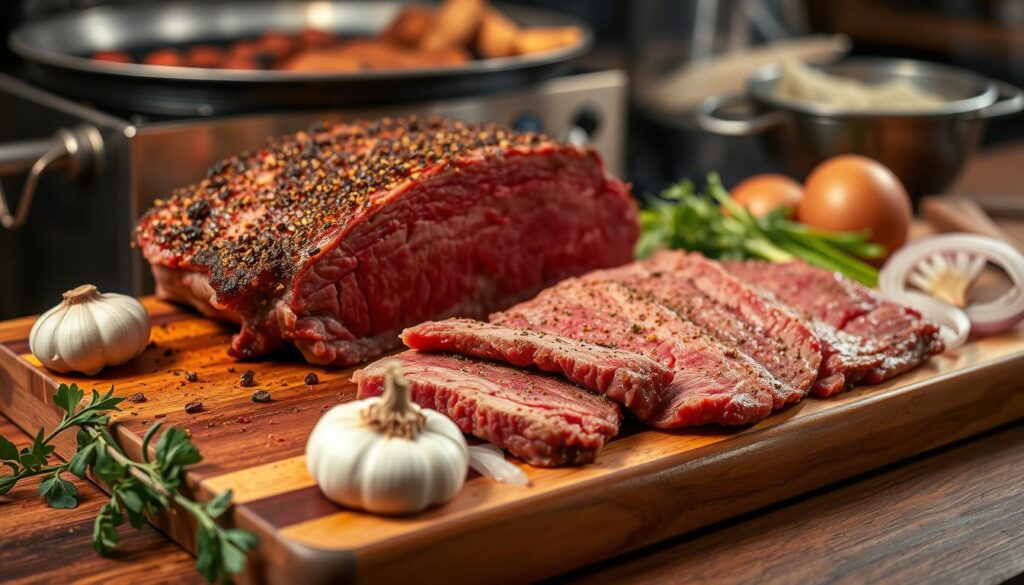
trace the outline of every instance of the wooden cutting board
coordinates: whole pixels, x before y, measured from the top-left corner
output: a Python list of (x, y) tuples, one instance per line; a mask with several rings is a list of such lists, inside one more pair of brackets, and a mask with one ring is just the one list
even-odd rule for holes
[[(518, 582), (551, 576), (773, 503), (1023, 417), (1024, 407), (1024, 333), (1019, 332), (972, 342), (884, 385), (859, 388), (828, 400), (808, 399), (742, 430), (701, 429), (664, 432), (628, 426), (603, 452), (598, 463), (579, 468), (535, 469), (524, 465), (532, 484), (526, 488), (498, 484), (473, 476), (452, 503), (409, 518), (383, 518), (345, 510), (322, 497), (305, 470), (303, 453), (307, 434), (325, 409), (355, 396), (349, 370), (314, 368), (291, 356), (250, 364), (235, 363), (225, 354), (231, 329), (154, 299), (144, 299), (153, 319), (153, 346), (131, 364), (90, 377), (56, 375), (42, 368), (29, 352), (27, 337), (33, 318), (0, 322), (0, 409), (26, 431), (53, 426), (59, 418), (51, 397), (60, 382), (75, 382), (86, 389), (114, 387), (121, 397), (144, 392), (147, 402), (130, 404), (115, 418), (117, 438), (130, 455), (137, 458), (142, 434), (157, 420), (188, 429), (206, 459), (188, 473), (187, 489), (204, 501), (229, 488), (235, 491), (235, 504), (226, 522), (257, 532), (262, 542), (244, 576), (249, 582), (330, 583), (355, 579), (367, 582), (392, 582), (400, 580)], [(194, 531), (183, 515), (170, 514), (162, 527), (189, 549)], [(274, 401), (256, 405), (249, 398), (255, 389), (270, 390)], [(243, 389), (238, 378), (245, 369), (254, 369), (256, 386)], [(184, 403), (201, 399), (204, 412), (187, 415)], [(321, 382), (310, 387), (303, 383), (308, 372), (316, 372)], [(57, 447), (63, 457), (74, 448), (69, 439)], [(196, 371), (197, 382), (185, 381), (184, 371)]]

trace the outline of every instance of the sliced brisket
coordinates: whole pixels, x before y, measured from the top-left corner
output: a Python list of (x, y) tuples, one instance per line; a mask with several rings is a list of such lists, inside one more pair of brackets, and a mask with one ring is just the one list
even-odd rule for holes
[(674, 312), (619, 282), (589, 278), (567, 280), (543, 291), (535, 298), (491, 317), (492, 322), (573, 338), (585, 342), (638, 353), (656, 360), (673, 370), (674, 378), (661, 394), (661, 402), (645, 423), (664, 428), (706, 424), (736, 425), (754, 422), (768, 416), (778, 399), (782, 384), (761, 366), (736, 349), (723, 344)]
[(671, 309), (728, 345), (738, 348), (759, 363), (786, 385), (779, 397), (782, 403), (794, 402), (806, 395), (817, 378), (822, 357), (820, 342), (805, 323), (766, 298), (749, 285), (726, 272), (721, 265), (698, 254), (663, 250), (646, 260), (619, 268), (590, 273), (598, 278), (611, 278), (625, 283)]
[(422, 407), (436, 410), (452, 419), (462, 430), (504, 448), (532, 465), (546, 467), (593, 462), (606, 442), (617, 434), (622, 417), (615, 403), (554, 377), (516, 368), (459, 356), (408, 351), (375, 362), (356, 372), (353, 379), (358, 385), (358, 397), (379, 396), (383, 391), (385, 363), (397, 359), (411, 385), (413, 400)]
[(242, 323), (230, 351), (240, 358), (255, 357), (291, 342), (312, 363), (348, 365), (373, 357), (397, 345), (400, 329), (428, 319), (459, 315), (481, 317), (525, 298), (565, 277), (628, 262), (638, 233), (637, 209), (626, 185), (608, 174), (597, 153), (531, 133), (518, 133), (496, 125), (472, 125), (448, 120), (414, 118), (318, 126), (268, 142), (264, 148), (219, 162), (200, 183), (178, 190), (143, 216), (135, 238), (153, 268), (158, 296), (195, 305), (202, 313)]
[(832, 354), (826, 357), (826, 363), (838, 355), (834, 369), (845, 376), (845, 385), (859, 382), (878, 383), (915, 367), (944, 349), (937, 326), (912, 309), (886, 300), (870, 289), (838, 274), (799, 262), (776, 264), (758, 261), (728, 262), (728, 271), (766, 290), (804, 316), (831, 348)]
[(673, 377), (672, 371), (656, 361), (635, 353), (612, 349), (556, 335), (465, 319), (450, 319), (444, 321), (424, 323), (403, 331), (402, 338), (408, 347), (419, 350), (448, 352), (502, 362), (521, 367), (533, 366), (544, 371), (557, 373), (574, 383), (596, 393), (603, 394), (625, 406), (642, 419), (649, 419), (658, 403), (658, 396)]

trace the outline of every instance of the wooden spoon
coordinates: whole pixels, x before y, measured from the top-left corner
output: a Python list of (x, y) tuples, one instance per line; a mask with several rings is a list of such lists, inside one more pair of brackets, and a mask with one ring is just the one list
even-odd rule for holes
[(920, 210), (925, 219), (939, 232), (964, 232), (988, 236), (1004, 241), (1024, 253), (1024, 242), (1000, 228), (986, 212), (974, 201), (968, 197), (962, 196), (932, 196), (921, 199)]

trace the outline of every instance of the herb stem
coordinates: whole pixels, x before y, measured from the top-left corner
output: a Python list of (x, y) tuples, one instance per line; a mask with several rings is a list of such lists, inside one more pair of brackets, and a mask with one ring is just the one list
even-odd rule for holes
[(168, 498), (172, 498), (173, 494), (164, 486), (159, 482), (153, 479), (154, 472), (150, 466), (138, 463), (125, 456), (119, 447), (111, 444), (107, 440), (103, 433), (91, 428), (86, 428), (87, 431), (95, 442), (102, 444), (106, 452), (119, 464), (128, 469), (130, 474), (151, 489)]
[(34, 470), (23, 468), (14, 477), (20, 480), (30, 477), (52, 473), (59, 470), (63, 470), (67, 466), (66, 462), (65, 464), (44, 466)]

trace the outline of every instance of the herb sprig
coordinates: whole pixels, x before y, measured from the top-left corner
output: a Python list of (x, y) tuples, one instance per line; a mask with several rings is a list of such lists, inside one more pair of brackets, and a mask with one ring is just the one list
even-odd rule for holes
[(661, 192), (660, 197), (650, 199), (641, 213), (642, 234), (637, 247), (637, 256), (643, 258), (660, 248), (679, 248), (700, 252), (709, 257), (720, 259), (737, 259), (752, 258), (783, 262), (799, 258), (811, 264), (839, 272), (870, 286), (877, 284), (878, 270), (862, 260), (882, 258), (886, 250), (881, 246), (867, 241), (867, 234), (856, 232), (835, 233), (817, 229), (785, 218), (781, 209), (758, 219), (730, 198), (716, 173), (708, 175), (705, 193), (698, 192), (691, 181), (682, 181)]
[[(0, 462), (13, 473), (0, 476), (0, 494), (8, 493), (21, 479), (45, 474), (38, 493), (54, 508), (74, 508), (78, 503), (76, 486), (62, 476), (65, 471), (85, 480), (90, 473), (108, 486), (112, 497), (101, 509), (94, 523), (93, 547), (99, 554), (106, 554), (118, 545), (118, 528), (126, 518), (132, 527), (139, 528), (160, 511), (174, 505), (191, 514), (198, 524), (196, 569), (210, 582), (230, 582), (231, 575), (244, 569), (247, 552), (258, 543), (254, 534), (240, 529), (224, 529), (214, 521), (228, 509), (233, 494), (228, 489), (209, 502), (201, 503), (187, 498), (178, 491), (185, 469), (201, 461), (200, 453), (185, 431), (172, 427), (166, 429), (156, 442), (152, 459), (148, 448), (162, 425), (158, 421), (144, 435), (142, 447), (143, 462), (130, 460), (111, 436), (108, 427), (110, 412), (119, 411), (118, 404), (124, 399), (113, 395), (113, 388), (102, 395), (93, 389), (90, 402), (79, 408), (85, 393), (75, 385), (61, 384), (52, 399), (64, 412), (62, 419), (48, 435), (41, 428), (30, 445), (20, 450), (7, 438), (0, 436)], [(51, 442), (59, 435), (75, 427), (78, 450), (70, 460), (63, 463), (49, 463), (55, 448)]]

